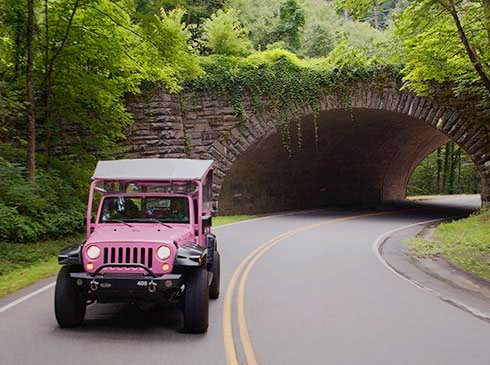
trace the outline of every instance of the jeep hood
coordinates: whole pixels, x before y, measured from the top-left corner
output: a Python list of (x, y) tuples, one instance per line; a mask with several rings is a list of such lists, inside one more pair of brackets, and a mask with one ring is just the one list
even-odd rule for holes
[(131, 223), (132, 227), (124, 225), (99, 225), (89, 238), (87, 243), (114, 243), (118, 242), (125, 243), (135, 242), (158, 243), (172, 243), (176, 242), (179, 245), (190, 242), (194, 242), (194, 237), (190, 225), (174, 225), (170, 228), (159, 224), (137, 224)]

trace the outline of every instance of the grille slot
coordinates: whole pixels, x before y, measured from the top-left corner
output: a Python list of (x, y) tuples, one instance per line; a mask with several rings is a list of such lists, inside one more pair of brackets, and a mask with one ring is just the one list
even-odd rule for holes
[(130, 264), (135, 263), (144, 265), (151, 269), (153, 262), (153, 248), (137, 247), (117, 247), (114, 246), (110, 247), (103, 247), (103, 260), (104, 264), (108, 264), (115, 263), (121, 264), (126, 263)]

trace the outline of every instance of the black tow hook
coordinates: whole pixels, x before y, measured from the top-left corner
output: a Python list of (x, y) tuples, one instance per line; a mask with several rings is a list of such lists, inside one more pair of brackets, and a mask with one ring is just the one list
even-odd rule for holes
[(93, 279), (90, 284), (90, 288), (92, 291), (96, 291), (98, 289), (99, 283), (100, 282), (98, 282), (94, 279)]
[(157, 284), (152, 280), (151, 280), (148, 286), (148, 289), (150, 293), (154, 293), (155, 292), (157, 288)]

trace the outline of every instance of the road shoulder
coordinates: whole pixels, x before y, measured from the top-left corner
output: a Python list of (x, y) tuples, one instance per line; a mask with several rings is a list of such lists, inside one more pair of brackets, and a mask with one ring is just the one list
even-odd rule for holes
[(391, 234), (379, 246), (380, 255), (392, 269), (416, 285), (428, 291), (449, 303), (469, 312), (482, 319), (490, 321), (490, 283), (471, 275), (456, 267), (442, 257), (436, 259), (430, 258), (418, 258), (412, 255), (403, 243), (406, 239), (414, 237), (423, 230), (425, 226), (415, 226)]

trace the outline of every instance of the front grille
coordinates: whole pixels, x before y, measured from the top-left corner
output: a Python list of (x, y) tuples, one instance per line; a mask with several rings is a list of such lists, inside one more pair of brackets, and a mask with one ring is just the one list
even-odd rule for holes
[(137, 247), (114, 247), (104, 247), (103, 252), (103, 256), (104, 264), (113, 263), (117, 263), (121, 264), (125, 263), (136, 264), (142, 264), (150, 268), (152, 267), (153, 255), (153, 248)]

